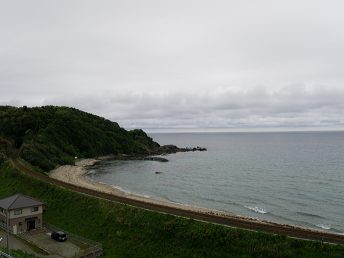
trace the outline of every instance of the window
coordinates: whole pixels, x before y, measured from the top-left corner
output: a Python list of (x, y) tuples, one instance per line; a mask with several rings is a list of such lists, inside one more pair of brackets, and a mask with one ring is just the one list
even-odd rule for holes
[(31, 210), (31, 212), (36, 212), (40, 209), (39, 208), (37, 205), (36, 207), (32, 207)]
[(21, 215), (22, 214), (22, 210), (20, 209), (16, 209), (18, 210), (14, 210), (14, 215)]
[(5, 210), (2, 208), (0, 208), (0, 212), (3, 213), (5, 213)]

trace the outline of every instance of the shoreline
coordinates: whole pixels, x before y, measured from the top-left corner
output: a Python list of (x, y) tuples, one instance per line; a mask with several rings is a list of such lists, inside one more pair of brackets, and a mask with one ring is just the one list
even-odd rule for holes
[(311, 233), (316, 233), (331, 234), (340, 236), (343, 234), (304, 227), (288, 224), (282, 224), (275, 222), (263, 220), (256, 218), (243, 216), (227, 212), (205, 208), (184, 204), (177, 203), (166, 200), (156, 198), (144, 197), (146, 196), (126, 192), (107, 184), (94, 181), (88, 178), (86, 175), (88, 171), (88, 167), (92, 166), (104, 159), (100, 158), (98, 159), (86, 159), (78, 161), (73, 165), (63, 165), (49, 172), (48, 174), (50, 178), (66, 183), (98, 192), (112, 195), (116, 197), (125, 198), (138, 202), (166, 207), (174, 209), (178, 209), (183, 211), (190, 212), (227, 219), (234, 219), (239, 221), (279, 227), (286, 229), (293, 229), (307, 231)]
[[(219, 211), (210, 209), (193, 206), (190, 205), (177, 203), (166, 200), (155, 198), (145, 197), (145, 196), (127, 192), (116, 187), (117, 186), (112, 186), (105, 183), (97, 182), (92, 180), (87, 177), (88, 168), (103, 160), (103, 158), (96, 159), (85, 159), (75, 162), (75, 165), (64, 165), (52, 170), (48, 174), (48, 176), (53, 179), (67, 183), (81, 187), (97, 191), (102, 193), (111, 194), (116, 196), (128, 198), (133, 200), (165, 206), (190, 211), (211, 214), (219, 216), (227, 216), (239, 218), (252, 220), (257, 221), (253, 218), (243, 217), (226, 212)], [(268, 222), (260, 221), (263, 223), (267, 223)]]

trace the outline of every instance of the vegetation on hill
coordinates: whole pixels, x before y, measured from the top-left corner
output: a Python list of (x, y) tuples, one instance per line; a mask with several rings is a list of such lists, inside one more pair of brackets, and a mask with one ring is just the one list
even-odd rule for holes
[(44, 221), (57, 226), (65, 230), (102, 243), (105, 257), (186, 257), (195, 257), (199, 258), (206, 257), (267, 257), (307, 257), (311, 258), (334, 257), (343, 257), (344, 245), (333, 245), (312, 241), (306, 241), (263, 233), (248, 231), (216, 225), (149, 211), (80, 194), (29, 177), (13, 169), (8, 161), (0, 167), (0, 198), (20, 192), (27, 195), (35, 197), (45, 202), (47, 207), (44, 217)]
[(107, 155), (111, 154), (146, 155), (155, 151), (160, 146), (145, 134), (142, 130), (137, 130), (127, 131), (114, 122), (108, 120), (73, 108), (49, 106), (28, 108), (24, 106), (20, 108), (5, 106), (0, 106), (0, 163), (8, 156), (9, 152), (15, 153), (33, 165), (37, 166), (46, 171), (53, 169), (56, 165), (71, 164), (74, 162), (74, 157), (94, 157)]

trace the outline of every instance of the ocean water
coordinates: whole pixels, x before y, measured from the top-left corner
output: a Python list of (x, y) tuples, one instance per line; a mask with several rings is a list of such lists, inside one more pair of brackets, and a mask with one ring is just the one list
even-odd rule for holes
[(207, 147), (208, 151), (204, 152), (193, 152), (172, 154), (164, 157), (170, 161), (164, 163), (153, 161), (107, 161), (91, 169), (88, 174), (91, 179), (117, 187), (122, 190), (148, 197), (168, 200), (173, 202), (219, 210), (250, 217), (282, 223), (340, 233), (344, 233), (344, 132), (294, 132), (282, 133), (199, 133), (151, 134), (154, 140), (162, 144), (174, 144), (180, 147), (195, 146)]

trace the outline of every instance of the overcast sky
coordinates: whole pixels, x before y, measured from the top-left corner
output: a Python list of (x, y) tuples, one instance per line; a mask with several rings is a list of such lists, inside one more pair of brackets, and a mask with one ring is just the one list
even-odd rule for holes
[(166, 1), (160, 0), (70, 1), (0, 0), (0, 105), (30, 106), (53, 105), (72, 106), (116, 121), (126, 128), (143, 128), (148, 130), (177, 129), (228, 128), (232, 130), (259, 128), (268, 129), (283, 128), (344, 129), (344, 4), (342, 0), (335, 1), (287, 0), (256, 1), (180, 0)]

